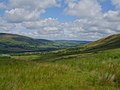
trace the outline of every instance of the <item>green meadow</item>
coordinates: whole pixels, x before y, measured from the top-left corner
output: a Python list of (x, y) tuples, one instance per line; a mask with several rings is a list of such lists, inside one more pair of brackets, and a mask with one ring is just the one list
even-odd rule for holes
[(120, 90), (120, 49), (111, 49), (113, 50), (108, 50), (104, 51), (89, 53), (67, 54), (69, 55), (63, 54), (62, 55), (60, 51), (54, 51), (43, 53), (30, 53), (16, 54), (12, 54), (9, 56), (1, 55), (0, 58), (0, 90)]

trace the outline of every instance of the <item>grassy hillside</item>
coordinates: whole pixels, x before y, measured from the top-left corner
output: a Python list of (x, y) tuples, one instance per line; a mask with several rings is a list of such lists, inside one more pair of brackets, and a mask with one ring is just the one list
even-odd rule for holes
[(40, 40), (34, 39), (27, 37), (13, 34), (9, 34), (1, 33), (0, 36), (0, 52), (2, 52), (3, 54), (3, 52), (7, 53), (12, 52), (16, 52), (31, 51), (43, 51), (51, 49), (54, 49), (54, 47), (52, 47), (52, 43), (54, 42), (47, 40), (41, 40), (43, 39)]
[(49, 51), (58, 49), (71, 47), (83, 44), (82, 42), (69, 41), (63, 42), (64, 41), (59, 42), (57, 41), (53, 41), (41, 39), (34, 39), (29, 37), (18, 35), (12, 34), (0, 33), (0, 53), (9, 53), (24, 52), (28, 52), (39, 51), (37, 52), (42, 51)]
[(55, 40), (54, 42), (64, 48), (64, 47), (69, 48), (78, 46), (86, 44), (92, 42), (90, 41), (83, 41), (71, 40)]
[(22, 55), (4, 56), (4, 55), (0, 57), (0, 90), (27, 90), (89, 90), (120, 90), (119, 85), (120, 87), (120, 71), (119, 73), (120, 67), (120, 49), (116, 49), (114, 50), (110, 50), (97, 53), (93, 53), (79, 54), (63, 56), (57, 56), (55, 52), (43, 53), (27, 53)]
[[(84, 46), (70, 49), (66, 49), (54, 51), (46, 52), (30, 52), (15, 54), (1, 54), (0, 57), (0, 90), (120, 90), (120, 54), (119, 39), (119, 35), (113, 35), (108, 37)], [(96, 48), (98, 49), (92, 47), (100, 46), (101, 45), (102, 47)], [(109, 43), (111, 43), (106, 46), (105, 42)], [(105, 45), (106, 49), (105, 47), (104, 49), (102, 45)]]
[(105, 38), (103, 38), (99, 40), (93, 42), (87, 43), (89, 44), (84, 44), (84, 45), (71, 48), (65, 50), (61, 50), (62, 54), (67, 55), (79, 53), (83, 53), (94, 52), (102, 51), (111, 49), (115, 49), (120, 48), (120, 34), (115, 34), (110, 36), (109, 36)]
[(88, 44), (83, 47), (88, 51), (96, 51), (105, 50), (109, 49), (120, 48), (120, 34), (114, 34), (116, 35), (112, 35), (107, 37), (94, 42)]

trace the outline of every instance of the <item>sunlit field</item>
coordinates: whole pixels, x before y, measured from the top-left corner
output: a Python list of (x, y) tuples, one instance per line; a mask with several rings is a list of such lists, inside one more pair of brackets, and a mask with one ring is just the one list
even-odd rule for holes
[(57, 55), (56, 57), (56, 53), (51, 52), (47, 53), (28, 53), (19, 55), (3, 56), (0, 57), (0, 90), (120, 90), (120, 49), (114, 49), (116, 50), (111, 50), (93, 53), (76, 54), (70, 55), (62, 55), (64, 56)]

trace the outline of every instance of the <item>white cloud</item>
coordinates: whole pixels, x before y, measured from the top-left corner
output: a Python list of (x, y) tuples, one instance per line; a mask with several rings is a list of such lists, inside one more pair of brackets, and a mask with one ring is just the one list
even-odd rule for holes
[(120, 13), (117, 11), (110, 11), (112, 10), (108, 11), (108, 12), (104, 14), (104, 18), (108, 20), (108, 21), (119, 22), (120, 22)]
[(11, 8), (22, 8), (30, 10), (30, 9), (32, 10), (39, 9), (37, 10), (45, 9), (49, 7), (57, 5), (57, 1), (55, 0), (34, 0), (36, 1), (30, 0), (10, 0), (9, 3), (10, 1), (9, 6)]
[(1, 16), (0, 19), (0, 31), (6, 31), (4, 32), (9, 31), (14, 28), (14, 25), (10, 23), (7, 23), (6, 20), (5, 22)]
[(95, 0), (82, 0), (78, 1), (72, 0), (68, 1), (70, 0), (67, 0), (68, 6), (65, 10), (65, 11), (67, 15), (78, 16), (81, 18), (89, 18), (94, 17), (94, 18), (100, 15), (101, 15), (101, 7), (99, 3)]
[(114, 4), (119, 11), (120, 9), (120, 0), (112, 0), (113, 6)]
[(51, 26), (52, 27), (57, 26), (61, 23), (57, 21), (59, 20), (52, 18), (47, 18), (47, 19), (35, 21), (30, 21), (32, 22), (28, 21), (30, 22), (23, 22), (22, 25), (28, 29), (38, 29), (44, 27)]
[(6, 9), (7, 8), (5, 4), (4, 3), (0, 3), (0, 9)]
[(8, 4), (7, 5), (6, 4), (7, 8), (5, 12), (5, 17), (4, 17), (7, 21), (17, 23), (15, 22), (20, 22), (18, 23), (25, 21), (31, 21), (38, 20), (41, 14), (45, 12), (45, 8), (46, 9), (53, 6), (57, 6), (57, 1), (55, 0), (35, 0), (37, 1), (29, 0), (10, 0)]
[[(99, 1), (104, 2), (104, 0), (94, 0), (66, 0), (67, 7), (64, 10), (67, 15), (79, 17), (75, 20), (70, 22), (59, 22), (59, 20), (54, 18), (51, 18), (41, 19), (40, 16), (42, 13), (45, 13), (45, 10), (50, 7), (54, 6), (58, 6), (57, 0), (36, 0), (37, 1), (29, 0), (10, 0), (10, 4), (9, 2), (6, 6), (7, 7), (5, 11), (4, 17), (4, 21), (2, 17), (1, 16), (0, 23), (0, 31), (4, 31), (8, 32), (8, 31), (13, 33), (25, 35), (30, 36), (37, 38), (56, 39), (69, 39), (88, 40), (95, 40), (104, 37), (104, 36), (116, 33), (120, 33), (120, 13), (119, 8), (120, 4), (119, 0), (112, 0), (114, 5), (116, 6), (116, 11), (110, 10), (108, 12), (102, 13), (102, 9)], [(2, 4), (1, 7), (2, 8), (3, 8)]]
[(24, 9), (20, 8), (17, 8), (13, 9), (9, 11), (7, 11), (9, 10), (5, 11), (5, 20), (6, 18), (8, 22), (21, 23), (19, 22), (28, 21), (33, 21), (38, 19), (39, 17), (39, 12), (35, 11), (29, 12), (31, 11), (27, 11)]

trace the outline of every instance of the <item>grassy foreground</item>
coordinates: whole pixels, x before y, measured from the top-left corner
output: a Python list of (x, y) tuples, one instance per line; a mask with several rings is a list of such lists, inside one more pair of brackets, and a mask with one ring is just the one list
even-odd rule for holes
[(7, 56), (1, 56), (0, 59), (0, 90), (120, 90), (120, 49), (114, 49), (116, 50), (111, 50), (100, 52), (92, 53), (80, 54), (68, 55), (62, 56), (52, 52), (50, 53), (42, 54), (38, 53), (28, 54), (17, 56), (19, 55)]

